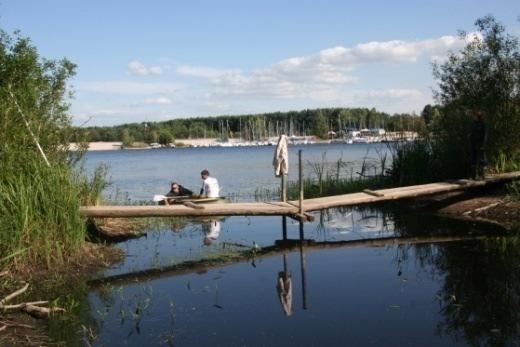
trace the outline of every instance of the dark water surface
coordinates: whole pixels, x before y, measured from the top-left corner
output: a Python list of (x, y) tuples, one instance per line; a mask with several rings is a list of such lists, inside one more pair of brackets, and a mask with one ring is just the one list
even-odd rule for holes
[[(304, 238), (314, 240), (315, 244), (244, 260), (234, 264), (167, 271), (144, 276), (129, 277), (94, 286), (88, 297), (97, 338), (90, 343), (99, 346), (129, 345), (224, 346), (354, 346), (375, 345), (386, 346), (519, 345), (520, 275), (520, 240), (515, 237), (482, 236), (496, 231), (468, 224), (420, 215), (402, 215), (374, 210), (341, 209), (318, 214), (317, 221), (304, 225)], [(179, 231), (159, 226), (144, 239), (128, 241), (120, 245), (129, 254), (124, 263), (106, 272), (106, 276), (126, 274), (138, 270), (155, 269), (181, 263), (185, 260), (204, 259), (229, 251), (231, 242), (238, 242), (252, 248), (255, 243), (266, 248), (281, 238), (281, 218), (234, 218), (221, 220), (221, 233), (208, 245), (203, 243), (209, 229), (198, 221), (187, 222)], [(299, 225), (288, 221), (288, 238), (299, 239)], [(377, 246), (367, 244), (354, 247), (346, 241), (381, 240)], [(280, 282), (292, 284), (289, 297), (281, 295)], [(393, 237), (409, 241), (398, 245)], [(469, 239), (457, 240), (461, 235)]]
[[(504, 236), (500, 230), (421, 214), (408, 214), (389, 206), (384, 207), (333, 209), (315, 213), (316, 221), (302, 226), (288, 218), (285, 225), (280, 217), (239, 217), (196, 219), (150, 219), (145, 237), (116, 244), (127, 254), (123, 262), (98, 275), (106, 279), (104, 283), (92, 282), (85, 305), (85, 326), (77, 331), (75, 339), (94, 346), (446, 346), (520, 346), (520, 239), (516, 236)], [(273, 148), (223, 149), (188, 149), (184, 152), (150, 151), (125, 151), (88, 154), (89, 166), (105, 160), (110, 164), (113, 181), (133, 199), (144, 199), (157, 192), (170, 178), (170, 170), (182, 181), (197, 183), (200, 167), (215, 167), (221, 182), (233, 191), (250, 191), (251, 182), (276, 185), (269, 163)], [(336, 160), (346, 146), (307, 146), (306, 156), (320, 157), (325, 148), (330, 161)], [(289, 238), (295, 240), (295, 249), (273, 249), (276, 241), (282, 239), (284, 224)], [(211, 261), (226, 255), (239, 253), (248, 255), (233, 263), (211, 265)], [(200, 261), (196, 267), (186, 268), (183, 264)], [(357, 153), (364, 156), (367, 147), (360, 146)], [(306, 243), (298, 244), (301, 230)], [(251, 181), (240, 179), (248, 172)], [(273, 250), (265, 255), (257, 255), (267, 249)]]

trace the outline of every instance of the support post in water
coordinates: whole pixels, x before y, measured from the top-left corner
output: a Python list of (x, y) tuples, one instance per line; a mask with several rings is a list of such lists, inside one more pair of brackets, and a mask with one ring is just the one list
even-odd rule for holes
[(286, 202), (287, 200), (287, 188), (285, 176), (287, 175), (282, 174), (281, 177), (281, 200), (282, 202)]
[(302, 150), (299, 150), (298, 154), (299, 158), (299, 214), (303, 216), (303, 201), (304, 197), (303, 186), (303, 176), (302, 157)]
[(282, 236), (284, 241), (287, 240), (287, 218), (286, 216), (282, 216)]

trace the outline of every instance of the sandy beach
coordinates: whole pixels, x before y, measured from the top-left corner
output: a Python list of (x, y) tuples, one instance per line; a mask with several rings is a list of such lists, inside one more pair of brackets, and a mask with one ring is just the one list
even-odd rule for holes
[[(122, 142), (90, 142), (89, 144), (88, 151), (95, 151), (114, 150), (121, 149)], [(77, 151), (78, 147), (77, 143), (70, 143), (69, 148), (70, 151)]]

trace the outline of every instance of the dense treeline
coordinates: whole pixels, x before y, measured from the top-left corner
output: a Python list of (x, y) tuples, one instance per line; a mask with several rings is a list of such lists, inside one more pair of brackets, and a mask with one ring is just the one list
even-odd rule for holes
[(349, 128), (384, 128), (388, 131), (414, 130), (419, 131), (424, 128), (424, 122), (422, 118), (412, 114), (390, 114), (366, 108), (325, 108), (299, 111), (279, 112), (253, 115), (225, 116), (198, 118), (175, 119), (163, 122), (154, 122), (125, 124), (111, 127), (90, 127), (81, 129), (81, 133), (85, 136), (88, 141), (121, 141), (128, 143), (132, 141), (168, 143), (176, 139), (199, 138), (219, 138), (225, 140), (229, 138), (241, 138), (247, 141), (257, 140), (278, 135), (282, 133), (299, 136), (306, 136), (313, 135), (323, 138), (327, 138), (327, 133), (331, 130), (335, 132), (340, 136)]

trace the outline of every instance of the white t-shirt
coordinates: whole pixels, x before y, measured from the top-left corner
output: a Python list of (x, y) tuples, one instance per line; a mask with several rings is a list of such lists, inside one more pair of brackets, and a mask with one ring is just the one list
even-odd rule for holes
[(220, 191), (219, 185), (217, 179), (216, 179), (212, 177), (207, 177), (203, 182), (204, 195), (208, 197), (219, 197), (219, 189)]

